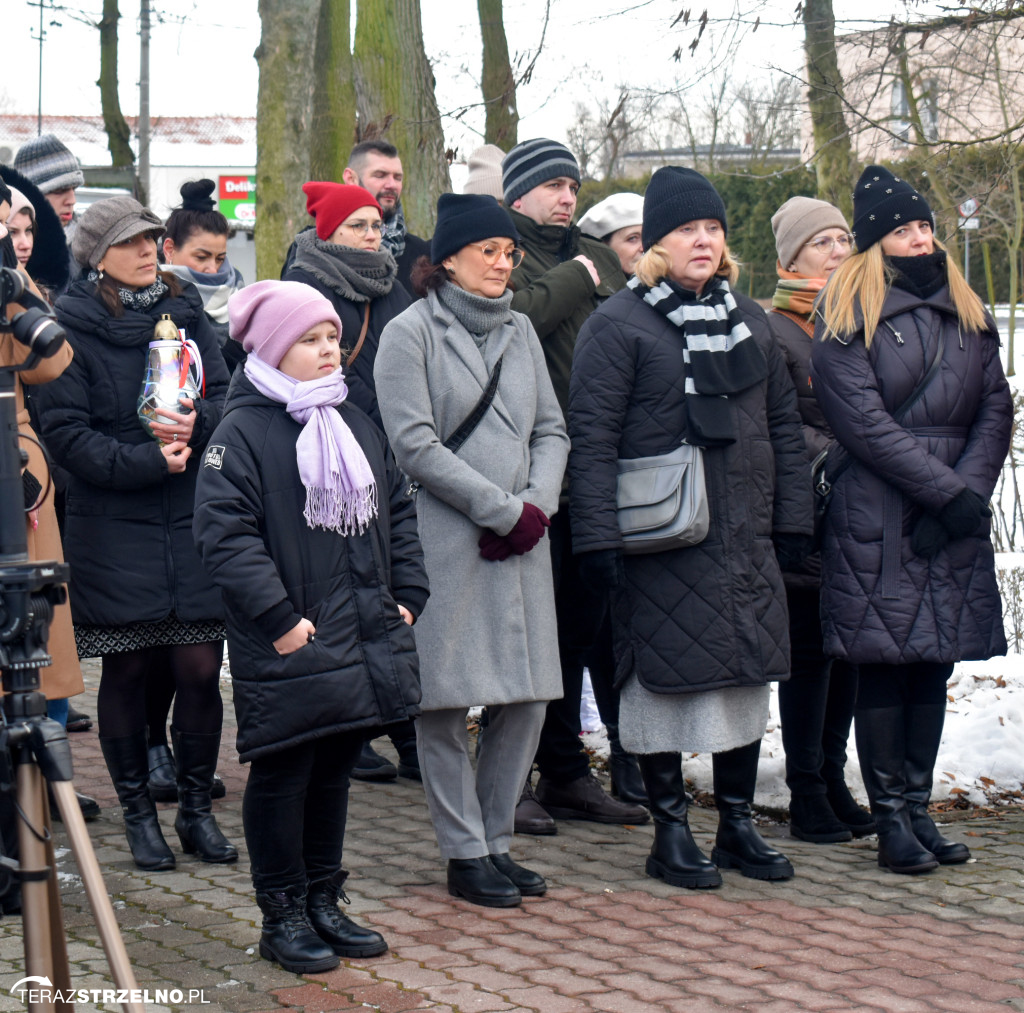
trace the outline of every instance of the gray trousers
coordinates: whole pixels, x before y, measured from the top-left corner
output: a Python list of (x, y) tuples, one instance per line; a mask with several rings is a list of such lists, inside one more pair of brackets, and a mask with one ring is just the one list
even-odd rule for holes
[(470, 754), (466, 721), (468, 707), (423, 712), (416, 720), (418, 753), (427, 803), (443, 860), (476, 858), (491, 854), (507, 854), (514, 831), (514, 811), (533, 760), (545, 716), (547, 700), (488, 706), (488, 723), (474, 772)]

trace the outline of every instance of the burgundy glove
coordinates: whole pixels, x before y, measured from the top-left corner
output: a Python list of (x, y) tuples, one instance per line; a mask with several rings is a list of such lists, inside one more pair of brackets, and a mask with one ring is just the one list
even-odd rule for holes
[(539, 508), (527, 502), (523, 504), (523, 509), (520, 517), (511, 531), (504, 538), (512, 552), (518, 555), (523, 555), (533, 549), (543, 537), (545, 529), (550, 526), (550, 520)]
[(512, 550), (509, 546), (505, 538), (490, 530), (486, 530), (479, 540), (480, 554), (483, 558), (489, 561), (504, 561), (512, 554)]

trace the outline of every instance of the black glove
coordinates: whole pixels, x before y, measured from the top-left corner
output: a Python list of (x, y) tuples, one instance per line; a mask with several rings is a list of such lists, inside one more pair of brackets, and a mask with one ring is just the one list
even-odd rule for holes
[(625, 574), (622, 553), (620, 549), (603, 549), (580, 554), (578, 562), (580, 577), (584, 583), (599, 591), (607, 591), (617, 587), (625, 582)]
[(960, 539), (976, 533), (983, 519), (991, 518), (992, 514), (985, 500), (969, 488), (965, 488), (939, 512), (938, 517), (951, 539)]
[(949, 543), (950, 536), (940, 519), (925, 511), (916, 523), (913, 530), (911, 540), (912, 551), (917, 555), (927, 559), (932, 559)]
[(22, 478), (24, 501), (24, 506), (26, 510), (35, 507), (42, 491), (42, 486), (37, 478), (26, 468), (22, 473)]
[(778, 532), (773, 534), (772, 539), (780, 568), (784, 571), (793, 571), (815, 551), (814, 536), (798, 533)]

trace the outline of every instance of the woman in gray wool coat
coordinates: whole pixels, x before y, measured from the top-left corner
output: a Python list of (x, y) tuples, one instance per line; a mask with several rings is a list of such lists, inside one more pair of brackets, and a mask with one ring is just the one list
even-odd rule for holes
[[(418, 523), (432, 595), (415, 628), (423, 692), (417, 735), (424, 788), (447, 873), (449, 893), (484, 906), (514, 906), (526, 895), (542, 895), (547, 887), (541, 876), (514, 863), (508, 855), (516, 804), (536, 748), (548, 701), (562, 696), (547, 527), (557, 507), (569, 442), (536, 335), (526, 316), (510, 311), (509, 275), (521, 259), (517, 232), (507, 212), (486, 195), (441, 195), (429, 265), (424, 257), (413, 281), (427, 296), (390, 322), (382, 334), (374, 371), (379, 410), (399, 466), (418, 485)], [(488, 705), (489, 724), (474, 773), (469, 754), (466, 714), (473, 705)], [(495, 376), (494, 396), (460, 449), (445, 445), (481, 404)]]

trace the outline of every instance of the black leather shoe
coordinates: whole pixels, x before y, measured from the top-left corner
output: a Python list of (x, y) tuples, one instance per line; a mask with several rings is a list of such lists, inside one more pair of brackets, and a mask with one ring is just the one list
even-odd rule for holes
[(546, 881), (541, 875), (515, 863), (508, 853), (488, 855), (492, 864), (500, 873), (508, 878), (519, 891), (522, 896), (539, 896), (545, 894), (547, 889)]
[(357, 780), (369, 782), (390, 782), (397, 779), (398, 773), (396, 766), (373, 749), (371, 743), (367, 741), (363, 745), (362, 750), (355, 766), (351, 772), (350, 777)]
[(827, 782), (826, 797), (837, 819), (850, 830), (854, 838), (861, 838), (877, 832), (873, 815), (858, 805), (844, 781)]
[[(93, 821), (100, 816), (101, 810), (97, 800), (76, 791), (75, 795), (84, 821)], [(47, 784), (52, 820), (59, 822), (63, 822), (51, 784)]]
[(90, 730), (93, 726), (93, 722), (89, 716), (79, 711), (73, 706), (69, 705), (68, 715), (65, 728), (67, 732), (85, 732)]
[(851, 840), (853, 836), (852, 831), (836, 817), (824, 794), (793, 794), (791, 798), (790, 811), (790, 833), (794, 838), (812, 843), (837, 843)]
[(450, 895), (463, 898), (471, 903), (488, 907), (508, 907), (521, 905), (522, 896), (520, 891), (509, 878), (496, 869), (488, 856), (470, 859), (449, 859), (447, 867), (448, 891)]
[(592, 772), (566, 784), (558, 784), (541, 777), (537, 787), (537, 799), (542, 807), (555, 819), (575, 819), (609, 824), (634, 825), (646, 824), (650, 818), (648, 810), (642, 806), (614, 799), (604, 791)]
[(339, 899), (349, 904), (349, 899), (341, 887), (348, 874), (342, 871), (327, 879), (309, 883), (307, 898), (307, 915), (310, 923), (320, 938), (330, 946), (337, 955), (349, 958), (372, 957), (387, 953), (388, 945), (380, 933), (358, 925), (346, 916), (338, 907)]
[(259, 947), (260, 957), (279, 963), (285, 970), (299, 974), (329, 970), (340, 965), (339, 955), (316, 932), (310, 922), (306, 910), (305, 891), (299, 887), (288, 890), (257, 892), (256, 900), (263, 914), (262, 932)]
[(514, 813), (514, 833), (521, 834), (546, 836), (557, 834), (557, 827), (553, 818), (543, 807), (538, 800), (529, 781), (527, 781), (522, 792)]

